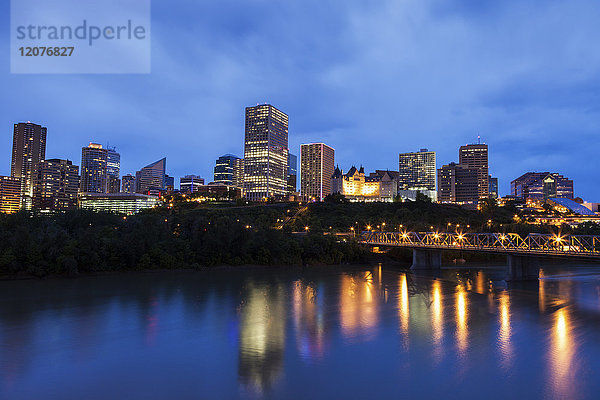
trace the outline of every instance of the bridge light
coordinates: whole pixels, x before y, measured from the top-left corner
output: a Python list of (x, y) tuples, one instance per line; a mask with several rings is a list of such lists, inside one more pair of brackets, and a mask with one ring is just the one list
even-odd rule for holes
[(505, 235), (501, 235), (500, 238), (501, 242), (502, 241), (506, 239), (506, 236)]
[(371, 226), (369, 225), (366, 226), (366, 227), (369, 232), (371, 230)]
[(402, 236), (405, 240), (408, 236), (406, 233), (403, 233)]
[(305, 228), (305, 231), (308, 231), (309, 230), (309, 226), (305, 226), (304, 230)]
[(437, 233), (435, 233), (434, 236), (435, 239), (439, 239), (439, 234)]
[(464, 236), (461, 234), (458, 235), (458, 240), (461, 241), (464, 239)]

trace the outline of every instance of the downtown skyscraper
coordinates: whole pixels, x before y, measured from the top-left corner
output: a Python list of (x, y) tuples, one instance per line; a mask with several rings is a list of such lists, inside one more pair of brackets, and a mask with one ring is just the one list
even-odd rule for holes
[(160, 189), (158, 190), (166, 189), (166, 158), (163, 158), (144, 167), (139, 171), (137, 171), (135, 180), (136, 184), (136, 193), (146, 193), (151, 189)]
[(58, 159), (51, 159), (40, 162), (34, 178), (33, 205), (34, 209), (49, 211), (64, 210), (77, 207), (77, 198), (80, 180), (79, 171), (79, 167), (68, 160)]
[(287, 195), (288, 131), (288, 115), (268, 104), (245, 108), (244, 173), (244, 194), (250, 201), (259, 201), (271, 198), (283, 198)]
[(104, 148), (101, 144), (91, 143), (86, 147), (82, 147), (80, 186), (80, 192), (85, 193), (107, 193), (109, 180), (108, 171), (108, 149)]
[(234, 178), (235, 162), (240, 158), (236, 156), (231, 154), (225, 154), (217, 159), (215, 163), (214, 172), (214, 177), (213, 181), (220, 184), (232, 186), (234, 183)]
[(35, 172), (40, 162), (45, 159), (46, 142), (47, 128), (30, 122), (14, 124), (11, 172), (11, 176), (17, 178), (21, 179), (21, 205), (27, 208), (31, 208), (31, 201), (33, 194), (33, 180)]
[(488, 151), (488, 145), (486, 144), (476, 143), (478, 144), (470, 144), (459, 147), (459, 163), (463, 168), (477, 169), (477, 178), (478, 198), (487, 198), (489, 195), (489, 174)]
[(331, 183), (334, 172), (334, 149), (322, 143), (301, 144), (301, 196), (304, 201), (309, 201), (314, 200), (323, 201), (325, 197), (331, 193)]

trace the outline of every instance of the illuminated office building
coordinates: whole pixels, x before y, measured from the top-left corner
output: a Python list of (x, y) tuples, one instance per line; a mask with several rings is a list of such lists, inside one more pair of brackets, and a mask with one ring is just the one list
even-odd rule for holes
[(41, 161), (34, 177), (33, 208), (39, 210), (50, 211), (65, 210), (77, 207), (77, 196), (80, 182), (79, 167), (68, 160), (54, 159)]
[(404, 153), (399, 154), (399, 189), (406, 190), (423, 190), (436, 191), (436, 153), (427, 149), (422, 149), (418, 152)]
[(108, 193), (108, 171), (107, 167), (108, 163), (108, 149), (103, 148), (101, 144), (90, 143), (88, 147), (83, 147), (82, 150), (81, 169), (80, 188), (81, 193)]
[(269, 198), (283, 198), (287, 193), (288, 132), (288, 116), (273, 106), (268, 104), (246, 107), (245, 114), (244, 178), (244, 194), (250, 201), (260, 201)]
[(11, 213), (19, 211), (21, 202), (21, 179), (16, 177), (0, 176), (0, 213)]
[(136, 187), (136, 177), (130, 174), (129, 174), (122, 176), (122, 187), (121, 192), (126, 193), (135, 193)]
[(331, 193), (331, 178), (334, 172), (334, 149), (322, 143), (301, 144), (301, 196), (304, 201), (316, 200), (317, 201), (323, 201), (325, 197)]
[(525, 200), (546, 200), (551, 197), (574, 199), (573, 181), (557, 173), (541, 172), (528, 172), (511, 182), (511, 194)]
[(244, 175), (244, 160), (243, 158), (239, 158), (234, 160), (233, 165), (232, 186), (237, 187), (235, 188), (243, 189)]
[(136, 172), (136, 193), (146, 193), (151, 189), (166, 189), (166, 158), (157, 161), (146, 166), (139, 171)]
[(11, 176), (17, 178), (21, 179), (21, 204), (27, 208), (31, 208), (31, 199), (33, 195), (33, 176), (39, 163), (45, 159), (46, 142), (47, 128), (30, 122), (14, 124), (11, 169)]
[(290, 194), (296, 192), (297, 188), (297, 156), (293, 154), (289, 153), (288, 156), (288, 170), (287, 174), (288, 178), (288, 191)]
[(230, 186), (233, 185), (234, 177), (235, 161), (240, 158), (236, 156), (231, 154), (227, 154), (218, 158), (215, 165), (214, 170), (214, 182), (217, 183)]
[(488, 152), (488, 148), (487, 144), (482, 144), (472, 144), (461, 146), (459, 150), (459, 164), (464, 167), (470, 169), (476, 169), (478, 178), (477, 177), (478, 194), (479, 198), (485, 198), (489, 197), (489, 175)]
[(418, 152), (402, 153), (399, 154), (399, 169), (398, 174), (399, 186), (398, 184), (399, 193), (403, 199), (415, 200), (418, 192), (430, 197), (433, 202), (437, 199), (436, 182), (436, 153), (427, 149), (422, 149)]
[(494, 199), (498, 199), (499, 195), (498, 194), (498, 178), (496, 177), (489, 176), (489, 197)]
[(199, 191), (200, 187), (205, 184), (205, 180), (199, 176), (195, 175), (186, 175), (180, 178), (180, 192), (185, 193), (194, 193)]
[(459, 164), (451, 163), (438, 169), (438, 193), (437, 198), (439, 202), (446, 203), (471, 204), (477, 204), (479, 200), (479, 170), (476, 168), (469, 168)]
[(122, 214), (135, 214), (144, 209), (152, 208), (159, 205), (159, 199), (155, 196), (146, 195), (138, 193), (108, 193), (104, 194), (96, 193), (80, 193), (79, 198), (79, 204), (81, 208), (88, 209), (96, 211), (111, 212)]
[(117, 150), (113, 147), (109, 147), (107, 150), (107, 167), (108, 193), (116, 193), (120, 192), (120, 187), (121, 183), (120, 178), (120, 154), (115, 151)]

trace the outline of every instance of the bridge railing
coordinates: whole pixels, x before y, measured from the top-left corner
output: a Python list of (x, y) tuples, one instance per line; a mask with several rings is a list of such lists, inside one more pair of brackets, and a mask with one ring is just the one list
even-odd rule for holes
[(567, 235), (563, 236), (546, 234), (529, 234), (525, 238), (515, 233), (460, 233), (438, 232), (386, 232), (366, 231), (361, 234), (364, 243), (410, 247), (432, 247), (461, 249), (475, 249), (488, 250), (550, 253), (588, 255), (600, 255), (600, 236), (584, 235)]

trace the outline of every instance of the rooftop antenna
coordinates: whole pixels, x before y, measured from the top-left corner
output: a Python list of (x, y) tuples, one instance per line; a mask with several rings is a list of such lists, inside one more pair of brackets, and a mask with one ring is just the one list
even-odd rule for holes
[(481, 144), (481, 137), (479, 134), (477, 138), (478, 138), (478, 144)]

